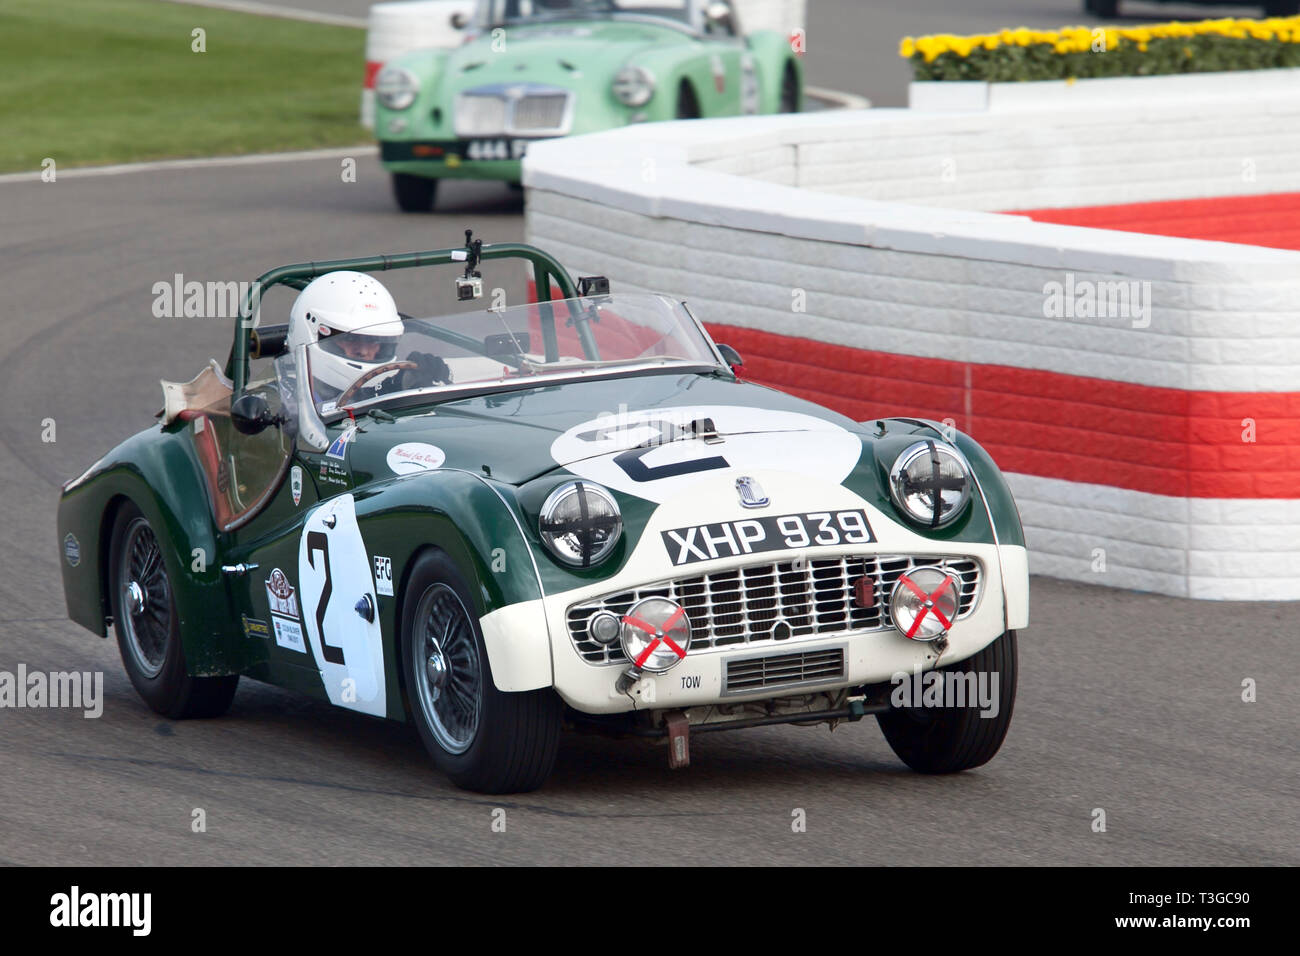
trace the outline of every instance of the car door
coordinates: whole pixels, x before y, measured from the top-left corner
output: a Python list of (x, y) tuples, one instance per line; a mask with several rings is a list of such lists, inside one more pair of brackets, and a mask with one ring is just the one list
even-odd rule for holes
[[(358, 431), (346, 425), (335, 429), (326, 452), (317, 453), (299, 448), (291, 421), (278, 428), (286, 455), (288, 477), (270, 497), (261, 513), (232, 531), (223, 563), (244, 634), (250, 676), (309, 693), (346, 708), (383, 717), (387, 714), (382, 638), (378, 622), (376, 587), (358, 524), (347, 452)], [(283, 408), (294, 408), (294, 397), (283, 393), (295, 387), (292, 375), (281, 375), (278, 401)], [(253, 445), (234, 438), (236, 456)], [(289, 363), (286, 355), (276, 362)]]

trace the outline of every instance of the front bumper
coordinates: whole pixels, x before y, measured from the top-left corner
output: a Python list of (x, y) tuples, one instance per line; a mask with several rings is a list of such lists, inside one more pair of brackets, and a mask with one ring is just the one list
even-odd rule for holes
[[(502, 609), (483, 618), (485, 638), (496, 683), (504, 691), (551, 685), (571, 707), (588, 714), (604, 714), (762, 700), (890, 681), (897, 673), (911, 673), (966, 659), (1009, 630), (1025, 627), (1028, 613), (1027, 555), (1024, 548), (990, 543), (934, 540), (920, 535), (841, 486), (799, 487), (790, 478), (775, 473), (758, 475), (764, 488), (790, 502), (803, 493), (821, 509), (865, 508), (877, 541), (860, 547), (817, 547), (752, 557), (747, 560), (716, 559), (673, 569), (659, 544), (659, 531), (719, 515), (718, 502), (705, 494), (662, 506), (647, 526), (631, 559), (619, 573), (594, 584)], [(941, 653), (934, 644), (907, 640), (885, 618), (829, 632), (792, 634), (698, 648), (694, 643), (683, 661), (661, 676), (646, 674), (626, 694), (615, 687), (628, 662), (592, 663), (570, 636), (570, 612), (576, 606), (658, 582), (751, 568), (773, 561), (834, 562), (845, 555), (853, 559), (905, 556), (918, 565), (945, 558), (962, 559), (978, 565), (979, 590), (947, 634), (948, 645)], [(549, 661), (525, 635), (549, 634)], [(777, 674), (777, 680), (746, 687), (738, 672), (751, 681), (755, 674)]]
[(437, 178), (485, 179), (518, 182), (522, 179), (522, 159), (528, 145), (539, 140), (502, 138), (482, 140), (458, 139), (444, 140), (380, 141), (380, 157), (384, 168), (390, 172)]

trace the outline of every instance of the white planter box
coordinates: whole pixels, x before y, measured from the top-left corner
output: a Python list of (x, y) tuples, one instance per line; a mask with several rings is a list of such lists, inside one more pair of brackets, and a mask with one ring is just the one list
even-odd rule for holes
[(909, 86), (909, 107), (915, 110), (939, 112), (1020, 112), (1082, 108), (1092, 109), (1113, 106), (1131, 107), (1137, 104), (1178, 103), (1190, 109), (1203, 102), (1251, 97), (1284, 97), (1300, 99), (1300, 69), (1288, 69), (1186, 74), (1144, 77), (1124, 77), (1000, 83), (953, 81), (912, 82)]

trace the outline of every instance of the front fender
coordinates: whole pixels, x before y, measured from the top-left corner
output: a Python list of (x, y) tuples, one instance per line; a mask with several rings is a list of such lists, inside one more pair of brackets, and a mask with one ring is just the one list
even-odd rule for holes
[(1006, 628), (1010, 630), (1024, 629), (1028, 624), (1029, 582), (1027, 550), (1019, 511), (1005, 477), (991, 457), (972, 437), (945, 424), (927, 420), (905, 419), (885, 419), (891, 441), (877, 443), (877, 458), (884, 474), (892, 464), (892, 455), (899, 453), (907, 442), (915, 438), (933, 438), (955, 446), (969, 464), (994, 542), (997, 546), (1003, 581)]
[(357, 493), (357, 515), (368, 550), (392, 559), (398, 600), (380, 603), (385, 633), (392, 635), (393, 660), (401, 659), (399, 635), (410, 570), (416, 558), (428, 547), (438, 547), (450, 557), (467, 581), (474, 599), (495, 684), (501, 691), (525, 691), (552, 685), (552, 667), (549, 632), (541, 606), (541, 585), (531, 549), (522, 532), (510, 490), (472, 472), (444, 468), (395, 478), (368, 486)]
[(764, 114), (777, 113), (780, 108), (781, 84), (785, 69), (794, 68), (799, 91), (798, 109), (803, 110), (804, 75), (802, 61), (793, 52), (789, 38), (776, 31), (760, 30), (749, 35), (747, 39), (749, 48), (754, 58), (759, 80), (760, 101), (759, 112)]

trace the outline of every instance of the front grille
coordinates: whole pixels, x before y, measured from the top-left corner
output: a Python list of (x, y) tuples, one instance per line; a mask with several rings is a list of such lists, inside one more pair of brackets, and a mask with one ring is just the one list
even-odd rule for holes
[(834, 682), (845, 678), (845, 648), (834, 648), (801, 653), (788, 653), (724, 660), (723, 693), (728, 694), (745, 693), (759, 689)]
[[(571, 638), (583, 659), (594, 664), (627, 663), (619, 643), (607, 646), (594, 641), (586, 631), (590, 616), (604, 609), (622, 617), (637, 603), (650, 596), (666, 597), (684, 606), (692, 624), (690, 653), (892, 627), (886, 602), (900, 574), (922, 566), (940, 566), (954, 575), (960, 583), (959, 619), (972, 612), (978, 599), (982, 578), (979, 562), (969, 557), (882, 555), (847, 555), (822, 559), (755, 564), (677, 580), (656, 583), (578, 603), (568, 608), (567, 621)], [(855, 581), (869, 577), (875, 599), (871, 607), (859, 607), (854, 598)]]
[(517, 132), (553, 132), (562, 128), (567, 100), (567, 94), (533, 94), (524, 97), (516, 102), (513, 117), (513, 130)]
[(561, 135), (566, 133), (570, 92), (563, 89), (539, 85), (520, 87), (497, 84), (465, 91), (457, 97), (453, 126), (458, 137), (480, 137), (510, 135)]
[(467, 94), (458, 97), (455, 114), (455, 129), (458, 136), (477, 136), (500, 135), (506, 131), (507, 109), (507, 100), (502, 96), (487, 94)]

